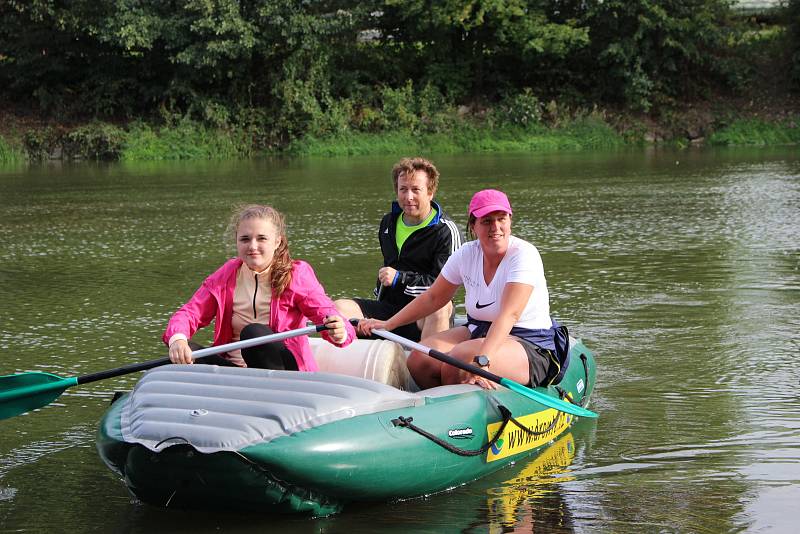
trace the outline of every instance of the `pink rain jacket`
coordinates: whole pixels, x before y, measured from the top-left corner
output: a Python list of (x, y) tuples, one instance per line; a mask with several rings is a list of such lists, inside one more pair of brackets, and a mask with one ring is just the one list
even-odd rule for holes
[[(206, 279), (189, 301), (173, 314), (162, 337), (165, 344), (175, 333), (182, 333), (190, 339), (197, 330), (208, 325), (214, 319), (214, 346), (232, 342), (232, 313), (234, 292), (237, 272), (242, 263), (241, 259), (235, 258), (228, 261)], [(277, 299), (273, 293), (270, 309), (269, 327), (276, 333), (305, 327), (308, 319), (317, 324), (322, 324), (325, 316), (339, 314), (309, 264), (301, 260), (294, 260), (291, 283)], [(313, 357), (307, 336), (300, 336), (284, 340), (285, 345), (295, 357), (300, 371), (317, 371), (318, 367)], [(357, 336), (350, 322), (345, 321), (348, 336), (344, 343), (336, 346), (346, 346)], [(328, 333), (323, 330), (322, 337), (333, 343)]]

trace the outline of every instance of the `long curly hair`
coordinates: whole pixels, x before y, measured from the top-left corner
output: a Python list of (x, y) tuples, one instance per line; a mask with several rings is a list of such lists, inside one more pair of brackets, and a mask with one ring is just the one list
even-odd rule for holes
[(240, 223), (249, 219), (261, 219), (269, 221), (273, 224), (280, 239), (280, 244), (276, 250), (270, 266), (270, 283), (276, 296), (281, 295), (291, 282), (292, 272), (292, 261), (289, 250), (284, 217), (280, 212), (271, 206), (256, 204), (238, 206), (231, 218), (228, 229), (229, 233), (233, 235), (235, 244)]

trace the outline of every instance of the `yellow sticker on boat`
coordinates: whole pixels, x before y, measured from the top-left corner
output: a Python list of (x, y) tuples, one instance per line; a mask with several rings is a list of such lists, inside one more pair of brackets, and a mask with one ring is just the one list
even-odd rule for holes
[[(520, 424), (532, 432), (528, 432), (511, 421), (507, 425), (500, 437), (487, 452), (486, 462), (495, 461), (533, 449), (551, 441), (568, 428), (574, 416), (552, 409), (547, 409), (542, 411), (515, 418)], [(502, 425), (501, 421), (487, 426), (487, 436), (494, 436)]]

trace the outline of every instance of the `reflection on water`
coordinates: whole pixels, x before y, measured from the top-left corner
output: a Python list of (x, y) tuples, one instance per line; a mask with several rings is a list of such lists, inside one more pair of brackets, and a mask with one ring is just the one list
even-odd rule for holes
[[(565, 472), (575, 456), (575, 442), (571, 433), (567, 433), (541, 452), (512, 478), (487, 491), (487, 507), (490, 512), (488, 518), (489, 532), (533, 532), (537, 523), (542, 524), (554, 529), (571, 528), (572, 518), (566, 503), (561, 499), (559, 486), (574, 479), (571, 475), (556, 477)], [(553, 506), (555, 500), (561, 501), (559, 505)], [(539, 506), (543, 500), (548, 506)]]
[(94, 426), (84, 425), (84, 426), (71, 429), (58, 436), (54, 436), (52, 440), (27, 443), (20, 447), (7, 451), (0, 458), (0, 479), (14, 469), (25, 465), (34, 463), (46, 455), (55, 454), (66, 449), (84, 445), (88, 439), (94, 438), (95, 430)]
[[(288, 532), (458, 532), (462, 531), (611, 532), (671, 531), (692, 532), (787, 530), (786, 506), (800, 498), (800, 404), (797, 397), (797, 334), (800, 330), (800, 161), (796, 149), (764, 151), (638, 151), (594, 154), (445, 156), (434, 158), (443, 174), (437, 199), (463, 228), (467, 201), (478, 187), (499, 187), (508, 192), (514, 206), (513, 232), (537, 245), (544, 260), (554, 314), (597, 353), (598, 381), (592, 404), (601, 419), (579, 422), (572, 430), (574, 458), (561, 440), (552, 445), (553, 463), (544, 455), (450, 492), (396, 503), (354, 505), (338, 516), (319, 520), (269, 518), (269, 526)], [(370, 157), (188, 164), (86, 165), (0, 170), (0, 296), (4, 297), (0, 332), (0, 374), (34, 369), (71, 377), (165, 355), (159, 338), (168, 317), (234, 249), (223, 233), (233, 204), (254, 201), (270, 202), (287, 214), (292, 255), (310, 261), (331, 296), (369, 296), (380, 260), (376, 225), (391, 201), (389, 171), (396, 158)], [(123, 485), (100, 462), (93, 448), (93, 429), (115, 391), (131, 389), (136, 374), (69, 389), (52, 406), (0, 423), (0, 523), (3, 529), (47, 530), (52, 513), (62, 513), (64, 528), (136, 532), (189, 528), (255, 530), (266, 523), (257, 513), (232, 514), (216, 510), (187, 513), (132, 504)]]

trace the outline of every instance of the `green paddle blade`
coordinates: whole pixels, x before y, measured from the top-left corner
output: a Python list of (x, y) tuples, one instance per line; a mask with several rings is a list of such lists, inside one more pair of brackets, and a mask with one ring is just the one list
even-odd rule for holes
[(60, 396), (63, 391), (69, 387), (77, 384), (77, 378), (64, 378), (48, 373), (34, 372), (4, 376), (0, 377), (0, 420), (12, 417), (47, 405)]
[(512, 380), (501, 378), (500, 383), (504, 386), (533, 400), (551, 408), (567, 413), (578, 416), (592, 418), (597, 418), (598, 414), (580, 406), (542, 393), (522, 385)]

